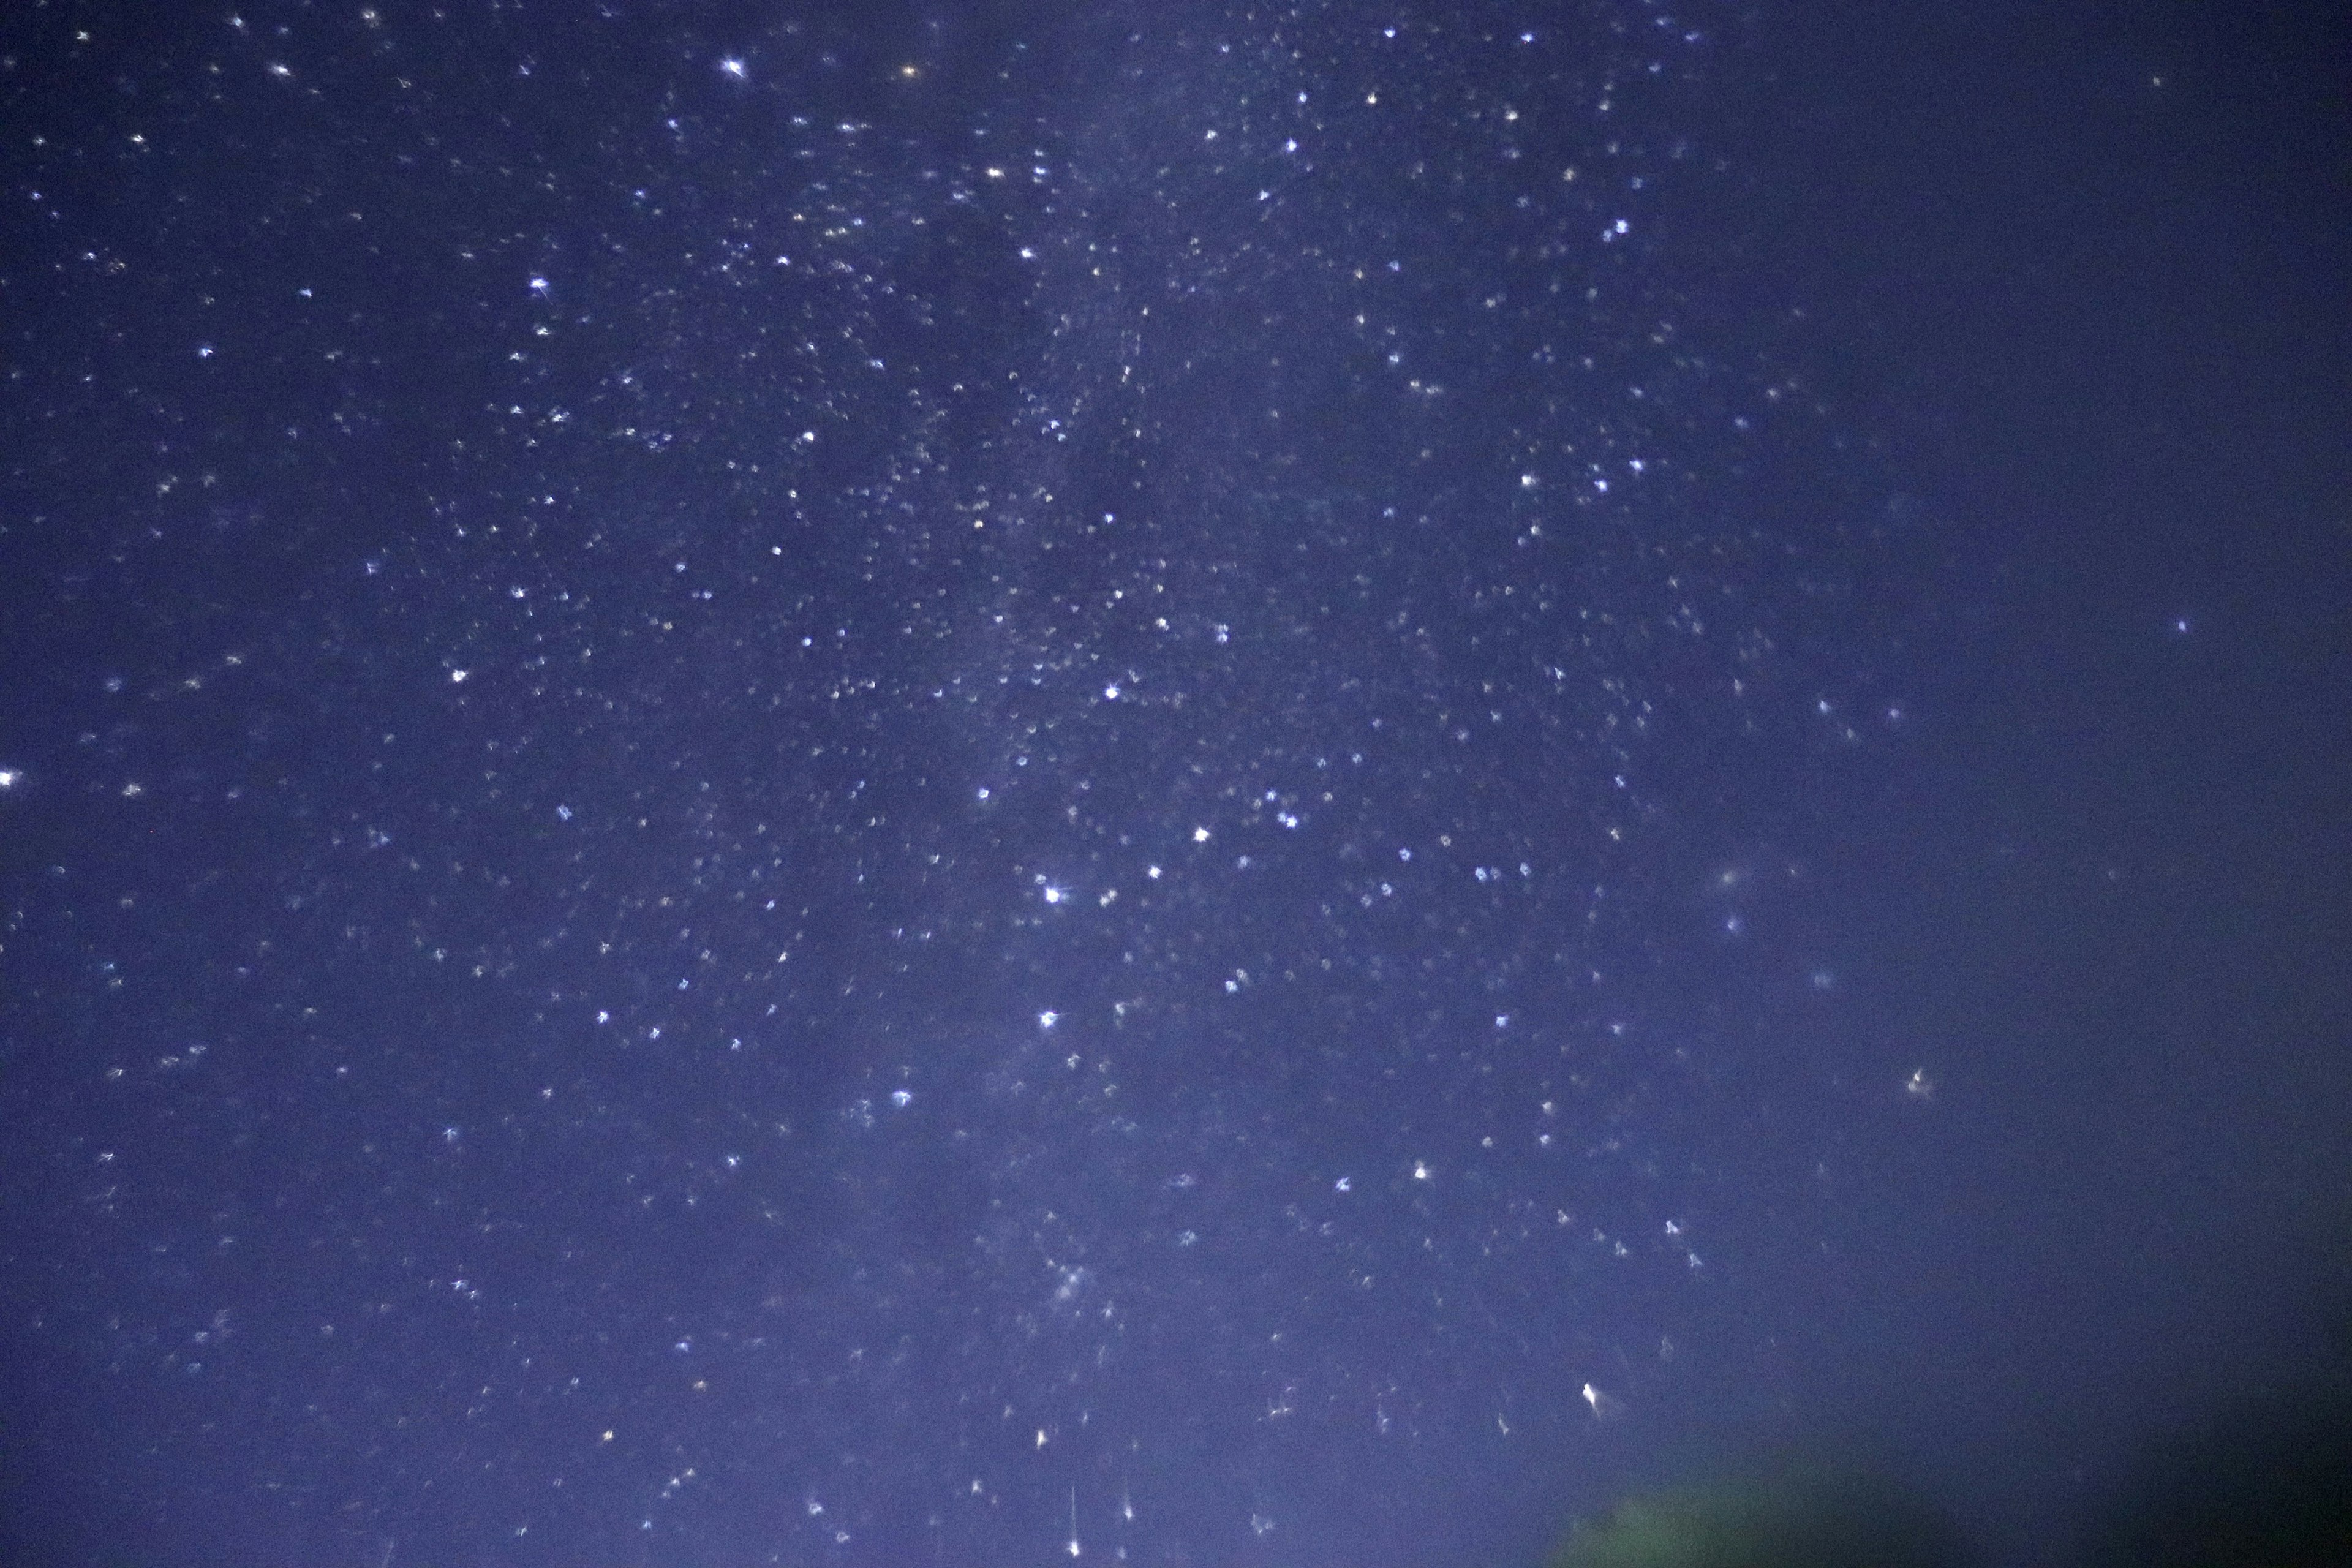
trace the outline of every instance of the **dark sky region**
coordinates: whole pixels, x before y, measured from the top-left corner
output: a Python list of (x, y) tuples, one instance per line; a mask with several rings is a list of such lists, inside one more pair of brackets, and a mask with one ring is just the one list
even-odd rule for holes
[(2147, 1444), (2233, 1402), (2336, 1376), (2324, 1322), (2352, 1274), (2352, 389), (2351, 33), (2342, 5), (1526, 4), (50, 4), (0, 24), (0, 1550), (23, 1564), (1138, 1564), (1283, 1568), (1522, 1563), (1627, 1489), (1787, 1448), (1865, 1458), (1948, 1510), (1990, 1564), (2049, 1563)]

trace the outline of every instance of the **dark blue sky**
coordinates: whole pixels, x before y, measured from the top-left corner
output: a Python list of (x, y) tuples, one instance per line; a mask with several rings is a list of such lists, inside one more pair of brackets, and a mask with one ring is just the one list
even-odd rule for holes
[(13, 14), (0, 39), (0, 1542), (26, 1563), (1519, 1563), (1625, 1489), (1795, 1447), (1872, 1460), (1941, 1504), (1993, 1563), (2049, 1562), (2150, 1441), (2235, 1400), (2337, 1377), (2323, 1324), (2347, 1288), (2352, 527), (2352, 217), (2344, 8), (1678, 6), (1606, 0), (1571, 6), (266, 6), (180, 17), (96, 4)]

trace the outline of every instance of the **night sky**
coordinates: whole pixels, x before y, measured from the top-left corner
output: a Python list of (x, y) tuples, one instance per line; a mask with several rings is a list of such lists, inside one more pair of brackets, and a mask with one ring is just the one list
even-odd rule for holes
[(1157, 1564), (1214, 1568), (1522, 1563), (1626, 1489), (1790, 1447), (1865, 1458), (1948, 1510), (1992, 1564), (2050, 1562), (2147, 1443), (2234, 1400), (2336, 1376), (2325, 1321), (2352, 1278), (2352, 144), (2344, 7), (1519, 4), (289, 4), (196, 7), (48, 3), (0, 26), (0, 1554), (23, 1564)]

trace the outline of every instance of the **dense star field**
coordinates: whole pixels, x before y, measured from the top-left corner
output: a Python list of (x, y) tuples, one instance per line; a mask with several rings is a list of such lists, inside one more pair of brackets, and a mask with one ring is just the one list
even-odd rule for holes
[[(1546, 6), (300, 6), (188, 15), (58, 6), (9, 24), (5, 451), (0, 1177), (18, 1536), (61, 1561), (450, 1563), (1374, 1563), (1532, 1559), (1564, 1521), (1697, 1440), (1919, 1430), (1904, 1380), (1953, 1330), (1939, 1291), (2082, 1256), (2080, 1233), (2019, 1238), (1948, 1193), (2064, 1191), (2119, 1070), (2099, 1047), (2048, 1056), (2073, 1003), (1997, 1015), (2018, 976), (2181, 952), (2141, 889), (2209, 875), (2175, 859), (2200, 763), (2086, 807), (2074, 788), (2179, 752), (2162, 726), (2079, 742), (2119, 682), (2152, 712), (2226, 714), (2308, 649), (2203, 666), (2194, 574), (2129, 566), (2045, 657), (2034, 626), (2075, 565), (1950, 470), (1990, 394), (1884, 324), (1904, 284), (1841, 281), (1826, 197), (1790, 190), (1809, 124), (1770, 17), (1746, 7), (1609, 0)], [(2069, 1404), (2014, 1492), (2063, 1510), (2101, 1416)], [(2134, 1297), (2117, 1239), (2043, 1296)], [(2302, 1058), (2246, 1090), (2305, 1107), (2343, 1070)], [(2268, 1191), (2342, 1150), (2289, 1117)], [(1822, 1371), (1824, 1319), (1894, 1344)], [(2284, 872), (2250, 895), (2273, 914), (2311, 905)], [(2000, 1431), (2014, 1388), (1955, 1422)]]

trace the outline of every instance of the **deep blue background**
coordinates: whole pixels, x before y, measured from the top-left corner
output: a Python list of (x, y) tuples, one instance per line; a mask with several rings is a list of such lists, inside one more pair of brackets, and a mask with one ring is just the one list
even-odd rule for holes
[(249, 8), (232, 16), (53, 5), (5, 24), (0, 302), (0, 1541), (23, 1563), (1520, 1563), (1623, 1490), (1790, 1450), (1872, 1462), (1944, 1506), (1992, 1562), (2050, 1562), (2151, 1441), (2240, 1401), (2339, 1379), (2347, 1240), (2352, 191), (2343, 7), (1664, 6)]

